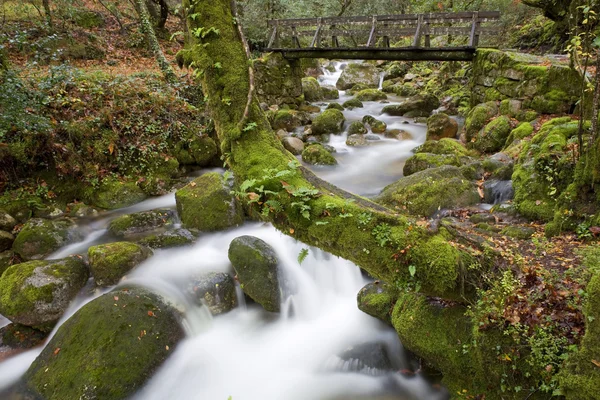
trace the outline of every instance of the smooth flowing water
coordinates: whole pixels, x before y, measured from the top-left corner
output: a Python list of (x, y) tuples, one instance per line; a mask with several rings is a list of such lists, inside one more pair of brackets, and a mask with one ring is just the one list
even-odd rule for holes
[[(202, 235), (194, 245), (158, 251), (126, 277), (126, 282), (146, 286), (174, 299), (185, 308), (187, 338), (180, 343), (170, 357), (143, 389), (135, 396), (135, 400), (191, 399), (230, 400), (367, 400), (434, 400), (447, 398), (446, 392), (431, 385), (420, 374), (409, 376), (399, 372), (413, 369), (393, 329), (357, 309), (356, 294), (368, 281), (356, 265), (312, 247), (301, 265), (297, 258), (304, 245), (280, 233), (269, 224), (247, 223), (240, 227), (224, 232)], [(250, 301), (248, 306), (238, 287), (239, 307), (232, 312), (213, 318), (206, 308), (192, 305), (186, 290), (192, 278), (207, 272), (233, 272), (227, 254), (231, 240), (242, 235), (256, 236), (270, 244), (278, 254), (281, 278), (288, 296), (282, 300), (282, 312), (278, 315), (267, 313)], [(373, 195), (402, 175), (402, 167), (412, 148), (424, 141), (424, 126), (403, 123), (404, 118), (380, 116), (383, 103), (365, 102), (365, 108), (343, 111), (349, 123), (370, 114), (386, 122), (389, 128), (400, 128), (410, 132), (414, 139), (402, 141), (384, 138), (365, 148), (353, 148), (345, 145), (347, 133), (332, 137), (330, 144), (337, 149), (338, 166), (331, 168), (313, 168), (321, 177), (358, 194)], [(159, 208), (175, 208), (174, 194), (170, 194), (89, 220), (80, 227), (86, 238), (82, 242), (67, 246), (48, 257), (61, 258), (71, 254), (86, 254), (88, 246), (115, 240), (107, 234), (107, 224), (118, 215)], [(0, 391), (19, 379), (42, 349), (37, 348), (20, 354), (0, 363)], [(92, 296), (88, 295), (76, 299), (58, 326), (86, 303), (105, 292), (96, 290)], [(339, 69), (323, 78), (323, 83), (335, 83), (340, 73)], [(342, 92), (339, 103), (351, 98)], [(382, 362), (372, 362), (376, 354)]]

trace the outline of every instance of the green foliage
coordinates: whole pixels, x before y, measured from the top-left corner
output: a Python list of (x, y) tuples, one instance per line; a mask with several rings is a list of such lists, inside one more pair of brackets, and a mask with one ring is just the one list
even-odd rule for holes
[(298, 256), (298, 263), (301, 264), (302, 264), (304, 260), (305, 260), (309, 253), (309, 250), (305, 248), (302, 248)]

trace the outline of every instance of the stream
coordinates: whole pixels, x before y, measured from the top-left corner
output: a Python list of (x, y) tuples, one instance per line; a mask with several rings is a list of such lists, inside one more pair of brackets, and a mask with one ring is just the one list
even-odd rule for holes
[[(150, 287), (172, 298), (182, 299), (191, 278), (205, 272), (233, 272), (227, 255), (230, 242), (240, 235), (253, 235), (269, 243), (277, 252), (282, 278), (292, 295), (283, 300), (280, 315), (269, 314), (245, 298), (238, 286), (238, 309), (214, 318), (203, 308), (187, 306), (185, 326), (188, 335), (133, 400), (192, 399), (225, 400), (378, 400), (434, 400), (447, 398), (447, 393), (419, 374), (407, 374), (403, 371), (419, 368), (406, 355), (394, 329), (358, 310), (356, 302), (357, 293), (369, 281), (353, 263), (312, 247), (301, 265), (297, 260), (299, 252), (307, 246), (281, 233), (268, 224), (247, 222), (243, 226), (223, 232), (204, 234), (192, 245), (159, 251), (130, 273), (124, 281)], [(387, 123), (389, 129), (399, 128), (410, 132), (412, 140), (387, 139), (382, 135), (368, 147), (355, 148), (345, 145), (347, 133), (333, 136), (328, 144), (334, 147), (339, 165), (332, 167), (309, 167), (322, 178), (342, 188), (363, 196), (372, 196), (402, 176), (402, 168), (412, 149), (425, 141), (425, 126), (401, 117), (381, 116), (382, 102), (364, 102), (365, 107), (344, 111), (346, 125), (369, 114)], [(116, 240), (107, 234), (107, 224), (118, 215), (158, 208), (175, 208), (175, 194), (168, 194), (127, 208), (103, 214), (101, 218), (80, 225), (85, 240), (60, 249), (48, 258), (62, 258), (70, 254), (85, 254), (89, 246)], [(17, 381), (41, 351), (37, 348), (19, 354), (0, 363), (0, 392)], [(88, 285), (60, 321), (58, 326), (82, 306), (108, 290), (99, 291)], [(336, 63), (336, 72), (321, 77), (321, 84), (334, 84), (341, 72), (341, 63)], [(339, 104), (352, 98), (341, 91)], [(389, 103), (400, 102), (400, 98), (390, 97)], [(328, 102), (317, 103), (324, 110)], [(380, 362), (372, 362), (376, 355)]]

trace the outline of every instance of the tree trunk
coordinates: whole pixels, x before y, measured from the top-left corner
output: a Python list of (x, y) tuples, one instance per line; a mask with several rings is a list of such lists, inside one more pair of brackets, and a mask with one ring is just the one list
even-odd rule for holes
[(158, 64), (166, 80), (171, 83), (175, 83), (178, 80), (171, 66), (163, 53), (150, 20), (150, 16), (146, 4), (144, 0), (136, 0), (136, 7), (140, 17), (141, 28), (151, 49), (154, 54)]
[(250, 101), (245, 126), (240, 126), (248, 103), (250, 84), (247, 55), (233, 16), (230, 0), (184, 0), (184, 6), (188, 11), (189, 40), (185, 48), (178, 56), (179, 62), (196, 70), (195, 76), (201, 77), (203, 91), (207, 97), (208, 109), (214, 122), (226, 162), (234, 173), (237, 185), (246, 190), (238, 196), (252, 205), (252, 209), (282, 232), (308, 244), (353, 261), (376, 277), (395, 283), (420, 281), (423, 291), (440, 296), (460, 291), (461, 270), (460, 266), (465, 254), (443, 238), (417, 226), (410, 218), (395, 213), (366, 199), (355, 196), (321, 180), (309, 171), (297, 165), (295, 157), (285, 150), (274, 134), (256, 99)]
[(53, 23), (51, 11), (50, 7), (49, 0), (43, 0), (42, 2), (47, 22), (50, 29), (53, 29)]

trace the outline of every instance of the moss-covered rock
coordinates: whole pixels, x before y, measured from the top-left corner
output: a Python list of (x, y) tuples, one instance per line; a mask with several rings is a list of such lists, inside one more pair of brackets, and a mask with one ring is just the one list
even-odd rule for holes
[(368, 145), (368, 141), (367, 140), (366, 135), (360, 134), (352, 134), (347, 137), (346, 144), (348, 146), (356, 147), (360, 147)]
[(394, 116), (424, 117), (429, 116), (431, 112), (440, 106), (439, 98), (429, 94), (425, 94), (423, 95), (417, 95), (409, 98), (399, 105), (386, 105), (381, 112)]
[(210, 310), (212, 315), (217, 315), (226, 313), (236, 308), (238, 304), (234, 279), (229, 274), (221, 272), (211, 272), (194, 279), (188, 289), (189, 292), (195, 301), (200, 305), (206, 305)]
[(31, 261), (10, 266), (0, 277), (0, 313), (14, 322), (44, 331), (49, 331), (59, 319), (88, 279), (88, 269), (84, 261), (78, 256), (72, 256), (64, 259), (52, 261)]
[(222, 176), (218, 173), (212, 172), (203, 175), (176, 192), (177, 210), (182, 222), (185, 227), (198, 229), (202, 231), (215, 231), (224, 229), (241, 224), (243, 221), (243, 214), (241, 206), (234, 196), (230, 192), (231, 189), (228, 183), (223, 180)]
[(358, 293), (357, 298), (358, 308), (365, 313), (389, 324), (391, 324), (391, 316), (398, 294), (396, 289), (392, 286), (384, 282), (378, 281), (365, 285)]
[(528, 122), (522, 122), (514, 129), (510, 133), (507, 139), (505, 144), (505, 148), (511, 145), (518, 140), (522, 140), (529, 136), (533, 133), (534, 129), (532, 124)]
[(385, 100), (387, 99), (387, 95), (383, 92), (379, 90), (375, 89), (364, 89), (356, 94), (355, 98), (361, 101), (372, 101)]
[(359, 100), (355, 98), (348, 100), (347, 101), (343, 103), (343, 107), (347, 109), (359, 108), (363, 108), (364, 107), (362, 102)]
[(339, 92), (337, 88), (335, 86), (331, 85), (324, 85), (320, 87), (321, 95), (321, 97), (325, 100), (334, 100), (339, 98)]
[(289, 132), (292, 132), (296, 128), (302, 125), (302, 120), (297, 116), (298, 112), (291, 110), (278, 110), (275, 114), (271, 123), (272, 128), (275, 130), (284, 129)]
[(71, 19), (76, 25), (87, 29), (101, 27), (105, 25), (105, 22), (103, 14), (99, 12), (88, 10), (76, 9), (71, 14)]
[(109, 224), (108, 231), (114, 235), (121, 238), (155, 230), (159, 228), (170, 226), (175, 223), (175, 212), (172, 210), (164, 209), (160, 210), (152, 210), (123, 215), (112, 220)]
[(386, 86), (384, 81), (383, 91), (387, 93), (392, 93), (398, 96), (405, 97), (410, 97), (419, 94), (419, 90), (414, 83), (409, 82), (403, 83), (394, 83), (396, 84)]
[(434, 168), (446, 165), (461, 166), (467, 157), (457, 157), (456, 155), (446, 154), (418, 153), (408, 158), (403, 168), (403, 176), (409, 176), (417, 172), (430, 168)]
[(159, 234), (147, 236), (140, 240), (139, 244), (153, 249), (177, 247), (187, 245), (193, 243), (195, 239), (194, 235), (186, 229), (180, 228), (173, 230), (169, 230)]
[(315, 165), (336, 165), (337, 161), (330, 152), (325, 149), (322, 145), (317, 143), (306, 146), (302, 153), (302, 160), (307, 163)]
[(268, 311), (275, 312), (279, 312), (280, 308), (280, 301), (281, 297), (280, 293), (277, 256), (273, 248), (265, 242), (258, 238), (250, 236), (241, 236), (236, 238), (231, 242), (228, 253), (229, 259), (235, 270), (242, 289), (250, 297)]
[(206, 135), (198, 135), (179, 142), (175, 145), (174, 154), (180, 164), (187, 165), (193, 165), (204, 166), (211, 165), (218, 153), (217, 145), (213, 139)]
[(469, 145), (481, 152), (486, 153), (491, 153), (499, 151), (503, 148), (512, 129), (511, 122), (509, 118), (505, 116), (500, 116), (490, 122), (471, 139)]
[(289, 151), (293, 154), (296, 155), (301, 155), (304, 149), (304, 142), (301, 140), (297, 138), (293, 137), (286, 137), (282, 139), (282, 143), (285, 149)]
[(138, 391), (174, 350), (179, 342), (186, 336), (180, 324), (180, 314), (170, 303), (163, 298), (144, 289), (133, 288), (114, 291), (107, 293), (85, 305), (60, 327), (55, 335), (28, 370), (23, 379), (26, 388), (35, 398), (56, 399), (121, 399), (130, 397)]
[(350, 63), (343, 71), (340, 77), (336, 83), (336, 87), (341, 90), (347, 90), (353, 88), (356, 84), (361, 84), (367, 87), (375, 88), (379, 85), (380, 73), (374, 65), (367, 63)]
[(8, 251), (0, 252), (0, 276), (3, 274), (6, 269), (14, 263), (15, 259), (15, 253), (10, 250), (6, 250)]
[(17, 225), (17, 221), (8, 213), (2, 210), (0, 210), (0, 230), (9, 231), (9, 232)]
[(103, 180), (102, 185), (97, 189), (95, 191), (91, 199), (94, 205), (106, 209), (116, 209), (126, 207), (140, 202), (146, 198), (146, 195), (141, 188), (137, 186), (134, 182), (123, 182), (113, 179)]
[(376, 199), (379, 203), (398, 209), (404, 210), (417, 215), (430, 216), (442, 208), (448, 208), (463, 207), (479, 203), (480, 199), (475, 184), (465, 179), (460, 169), (453, 166), (443, 166), (436, 168), (432, 168), (421, 171), (387, 186)]
[(428, 118), (427, 123), (427, 127), (426, 140), (439, 140), (443, 138), (455, 138), (458, 131), (458, 124), (455, 120), (451, 118), (446, 114), (442, 113), (438, 113)]
[(449, 155), (465, 156), (470, 155), (469, 150), (466, 149), (463, 144), (456, 140), (448, 138), (444, 138), (439, 140), (427, 141), (413, 150), (416, 153), (431, 153), (441, 155)]
[(2, 231), (0, 229), (0, 252), (5, 252), (3, 251), (8, 250), (11, 248), (15, 238), (10, 232)]
[(348, 129), (348, 134), (351, 135), (363, 135), (368, 133), (367, 129), (362, 122), (358, 121), (353, 121), (350, 125)]
[(302, 96), (302, 82), (303, 72), (300, 63), (291, 62), (285, 59), (281, 53), (272, 53), (264, 54), (258, 59), (253, 60), (257, 96), (260, 102), (271, 105), (296, 104), (298, 98)]
[(331, 103), (325, 108), (328, 109), (336, 109), (343, 112), (344, 108), (341, 104), (337, 103), (333, 102), (335, 103)]
[(42, 345), (48, 334), (47, 332), (43, 332), (24, 325), (12, 323), (0, 329), (0, 341), (3, 346), (7, 346), (13, 349), (30, 349)]
[(365, 115), (362, 120), (362, 122), (368, 126), (373, 133), (383, 133), (385, 132), (387, 128), (387, 124), (386, 123), (382, 121), (377, 119), (370, 115)]
[(408, 63), (400, 61), (391, 62), (387, 67), (386, 66), (384, 80), (390, 80), (398, 78), (403, 78), (410, 69), (410, 67)]
[(477, 134), (480, 130), (484, 128), (488, 121), (498, 113), (498, 105), (494, 102), (489, 102), (477, 105), (470, 110), (465, 121), (465, 129), (467, 141), (471, 141)]
[(305, 100), (310, 102), (323, 100), (323, 96), (320, 85), (317, 80), (313, 77), (306, 77), (302, 79), (302, 88), (304, 95)]
[(114, 242), (90, 247), (88, 250), (89, 263), (91, 272), (97, 286), (111, 286), (117, 284), (123, 276), (142, 262), (151, 256), (152, 252), (147, 248), (131, 242)]
[(312, 132), (317, 135), (322, 134), (334, 134), (341, 133), (343, 129), (345, 118), (342, 112), (338, 110), (334, 109), (328, 109), (323, 112), (314, 119), (312, 125)]
[(522, 226), (509, 226), (504, 228), (500, 233), (506, 236), (512, 237), (513, 238), (522, 240), (526, 240), (530, 239), (535, 232), (534, 228)]
[(14, 252), (18, 254), (25, 260), (32, 260), (41, 259), (64, 246), (82, 239), (82, 235), (76, 228), (72, 221), (68, 220), (48, 220), (36, 218), (29, 220), (23, 227), (15, 239), (13, 246)]

